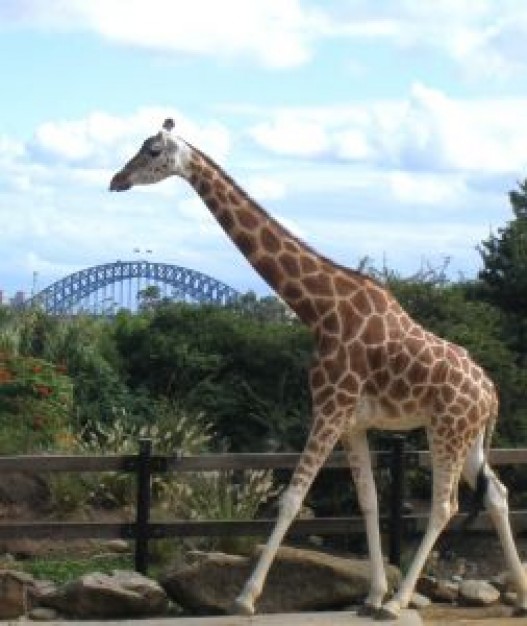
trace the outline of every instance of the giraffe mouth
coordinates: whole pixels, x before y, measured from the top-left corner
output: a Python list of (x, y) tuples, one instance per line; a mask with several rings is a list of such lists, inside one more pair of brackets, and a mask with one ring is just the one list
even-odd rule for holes
[(112, 191), (125, 191), (131, 188), (132, 184), (126, 174), (119, 172), (112, 179), (110, 183), (109, 190)]

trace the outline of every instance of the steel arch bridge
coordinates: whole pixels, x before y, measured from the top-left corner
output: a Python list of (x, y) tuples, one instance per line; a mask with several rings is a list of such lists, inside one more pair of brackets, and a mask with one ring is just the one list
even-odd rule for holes
[[(135, 308), (131, 305), (132, 295), (136, 298), (139, 291), (154, 284), (165, 286), (165, 296), (173, 299), (225, 305), (239, 298), (240, 293), (231, 287), (207, 275), (191, 269), (175, 265), (145, 261), (119, 261), (95, 266), (76, 272), (57, 281), (27, 300), (24, 304), (25, 308), (38, 307), (51, 314), (60, 315), (71, 315), (81, 311), (102, 314), (112, 312), (118, 303), (116, 299), (120, 297), (121, 305), (125, 295), (123, 286), (128, 282), (129, 308)], [(90, 297), (96, 301), (93, 309), (88, 306), (82, 307), (83, 302), (87, 303)], [(171, 293), (167, 296), (166, 289), (171, 289)], [(110, 305), (103, 306), (109, 299)], [(102, 304), (103, 311), (97, 304)], [(134, 287), (136, 292), (132, 294)]]

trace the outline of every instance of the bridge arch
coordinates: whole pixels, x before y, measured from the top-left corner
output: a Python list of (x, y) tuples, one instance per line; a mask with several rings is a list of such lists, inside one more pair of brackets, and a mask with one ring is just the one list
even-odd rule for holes
[(198, 302), (218, 304), (226, 304), (237, 299), (241, 294), (231, 287), (212, 277), (191, 269), (171, 264), (150, 262), (145, 260), (137, 261), (119, 261), (93, 266), (71, 274), (53, 283), (26, 301), (25, 307), (39, 306), (49, 313), (60, 315), (73, 313), (76, 306), (89, 296), (109, 286), (128, 281), (145, 279), (151, 283), (160, 283), (171, 287), (179, 296)]

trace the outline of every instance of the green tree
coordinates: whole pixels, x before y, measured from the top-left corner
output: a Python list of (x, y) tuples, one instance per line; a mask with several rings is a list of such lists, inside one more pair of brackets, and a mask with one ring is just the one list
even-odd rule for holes
[(497, 234), (492, 234), (478, 248), (482, 258), (484, 266), (479, 273), (479, 277), (484, 286), (484, 296), (504, 311), (510, 313), (524, 317), (527, 310), (527, 180), (518, 185), (518, 190), (514, 190), (509, 193), (509, 198), (514, 216), (505, 226), (498, 229)]
[(296, 323), (264, 322), (234, 308), (178, 303), (163, 303), (151, 313), (133, 316), (122, 314), (117, 316), (114, 330), (116, 344), (121, 356), (122, 375), (132, 390), (156, 397), (168, 397), (193, 410), (204, 411), (222, 440), (232, 449), (261, 449), (265, 447), (294, 447), (300, 430), (306, 422), (308, 410), (306, 368), (311, 350), (311, 341), (305, 329)]
[(141, 310), (150, 310), (154, 308), (160, 304), (161, 300), (161, 290), (159, 286), (155, 285), (150, 285), (143, 289), (138, 292), (139, 308)]
[(73, 383), (74, 411), (79, 427), (88, 421), (110, 421), (127, 407), (130, 400), (127, 388), (120, 379), (118, 367), (118, 356), (109, 330), (110, 320), (81, 315), (66, 319), (55, 317), (38, 310), (19, 313), (19, 323), (21, 330), (20, 350), (25, 355), (44, 359), (61, 367), (71, 376)]
[(238, 312), (240, 314), (262, 322), (290, 322), (295, 319), (295, 315), (289, 307), (279, 298), (273, 295), (266, 296), (259, 298), (252, 290), (240, 296), (236, 301), (227, 305), (227, 309)]

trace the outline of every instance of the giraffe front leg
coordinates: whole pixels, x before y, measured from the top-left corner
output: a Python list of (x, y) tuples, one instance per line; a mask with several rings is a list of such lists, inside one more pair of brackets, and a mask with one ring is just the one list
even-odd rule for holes
[(273, 531), (261, 555), (256, 567), (239, 596), (235, 599), (234, 608), (236, 613), (244, 615), (253, 615), (255, 611), (255, 603), (262, 591), (266, 576), (282, 540), (300, 508), (305, 495), (305, 490), (290, 485), (280, 500), (279, 516)]
[(262, 591), (269, 570), (279, 547), (286, 533), (299, 510), (306, 494), (320, 468), (324, 464), (340, 435), (343, 421), (336, 416), (329, 420), (321, 415), (315, 418), (305, 449), (300, 458), (290, 483), (281, 500), (278, 519), (272, 533), (259, 558), (257, 565), (234, 604), (234, 611), (239, 614), (252, 615), (255, 611), (255, 604)]

